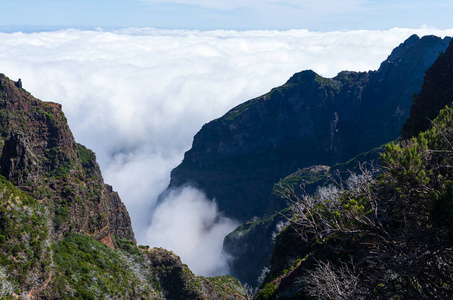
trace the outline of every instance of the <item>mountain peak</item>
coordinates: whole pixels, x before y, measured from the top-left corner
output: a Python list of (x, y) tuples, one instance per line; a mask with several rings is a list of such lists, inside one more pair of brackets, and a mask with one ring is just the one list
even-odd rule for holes
[(286, 83), (287, 84), (295, 84), (303, 82), (311, 82), (316, 79), (317, 74), (312, 70), (305, 70), (294, 74)]

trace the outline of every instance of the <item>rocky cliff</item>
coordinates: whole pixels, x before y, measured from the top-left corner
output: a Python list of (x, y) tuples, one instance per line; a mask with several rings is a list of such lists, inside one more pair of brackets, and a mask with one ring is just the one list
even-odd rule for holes
[(55, 213), (54, 218), (54, 226), (55, 232), (61, 235), (68, 231), (92, 236), (108, 245), (113, 247), (112, 235), (117, 237), (135, 241), (129, 216), (126, 208), (112, 188), (104, 183), (101, 173), (93, 152), (83, 146), (76, 143), (68, 126), (60, 105), (52, 102), (43, 102), (35, 98), (21, 88), (21, 84), (9, 80), (1, 73), (0, 78), (0, 144), (2, 148), (0, 160), (0, 174), (15, 185), (33, 197), (49, 205)]
[(415, 99), (414, 104), (411, 109), (410, 113), (410, 117), (404, 125), (402, 132), (404, 138), (408, 138), (428, 129), (431, 125), (431, 121), (438, 115), (439, 111), (445, 107), (445, 105), (450, 105), (452, 101), (453, 89), (453, 47), (451, 47), (452, 43), (450, 43), (450, 47), (442, 54), (439, 57), (429, 70), (426, 73), (422, 89)]
[(222, 117), (207, 124), (195, 135), (192, 147), (185, 155), (183, 162), (172, 171), (169, 189), (185, 184), (191, 184), (205, 191), (208, 196), (217, 200), (220, 210), (230, 217), (245, 221), (255, 216), (269, 215), (285, 207), (286, 203), (273, 196), (272, 189), (276, 182), (299, 169), (313, 165), (331, 165), (348, 160), (354, 156), (398, 137), (401, 126), (409, 114), (413, 94), (419, 92), (424, 74), (441, 52), (445, 50), (450, 40), (431, 36), (420, 38), (414, 35), (395, 49), (377, 71), (365, 72), (342, 72), (332, 79), (322, 77), (311, 71), (305, 71), (295, 74), (283, 85), (262, 96), (246, 102), (232, 109)]

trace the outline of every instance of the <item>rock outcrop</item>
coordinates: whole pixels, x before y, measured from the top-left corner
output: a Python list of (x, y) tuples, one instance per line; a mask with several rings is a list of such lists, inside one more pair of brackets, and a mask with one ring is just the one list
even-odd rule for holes
[(172, 252), (161, 248), (155, 248), (145, 251), (146, 255), (150, 262), (149, 264), (152, 269), (160, 274), (160, 283), (166, 298), (171, 299), (192, 299), (196, 300), (211, 299), (239, 300), (243, 299), (247, 299), (246, 291), (242, 287), (238, 280), (230, 276), (223, 276), (210, 278), (200, 277), (196, 277), (189, 269), (187, 265), (183, 264), (178, 256)]

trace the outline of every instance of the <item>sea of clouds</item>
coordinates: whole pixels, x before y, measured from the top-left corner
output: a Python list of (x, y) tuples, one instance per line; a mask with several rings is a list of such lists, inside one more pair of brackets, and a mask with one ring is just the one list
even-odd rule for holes
[(131, 28), (116, 31), (94, 30), (69, 30), (29, 33), (0, 33), (0, 72), (15, 80), (22, 79), (24, 88), (40, 99), (61, 103), (76, 140), (95, 151), (106, 182), (113, 185), (128, 208), (138, 243), (167, 248), (176, 252), (195, 273), (201, 275), (217, 275), (228, 273), (227, 258), (221, 253), (223, 238), (239, 224), (225, 217), (218, 210), (214, 199), (209, 199), (201, 192), (189, 187), (171, 192), (163, 202), (156, 207), (156, 198), (167, 187), (171, 170), (181, 162), (185, 151), (190, 148), (193, 137), (203, 124), (221, 116), (235, 105), (265, 93), (282, 84), (294, 73), (306, 69), (312, 69), (324, 77), (331, 77), (343, 70), (365, 71), (377, 69), (390, 52), (413, 33), (421, 35), (432, 34), (440, 36), (453, 35), (453, 30), (439, 30), (431, 28), (411, 29), (397, 28), (385, 31), (358, 31), (312, 32), (305, 30), (275, 31), (208, 31), (162, 30), (147, 28)]

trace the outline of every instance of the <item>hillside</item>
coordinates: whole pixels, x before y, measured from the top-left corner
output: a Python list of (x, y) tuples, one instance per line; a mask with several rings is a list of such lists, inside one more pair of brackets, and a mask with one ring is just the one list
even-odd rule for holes
[(196, 277), (176, 255), (163, 249), (151, 249), (147, 247), (137, 247), (128, 212), (117, 193), (104, 182), (93, 152), (85, 147), (76, 143), (68, 126), (61, 105), (36, 99), (22, 88), (22, 81), (15, 82), (0, 73), (0, 202), (0, 298), (5, 299), (170, 299), (245, 299), (245, 292), (237, 280), (230, 277), (208, 278)]

